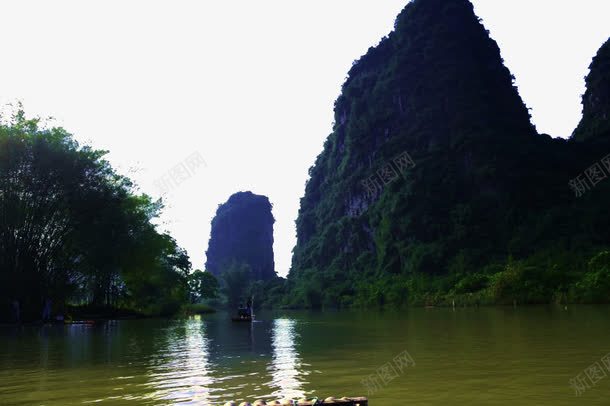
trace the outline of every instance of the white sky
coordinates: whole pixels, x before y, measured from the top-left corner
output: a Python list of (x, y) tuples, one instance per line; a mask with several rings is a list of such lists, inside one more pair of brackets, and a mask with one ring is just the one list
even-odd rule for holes
[[(0, 71), (0, 104), (22, 100), (29, 115), (52, 116), (80, 140), (110, 151), (109, 160), (124, 173), (133, 166), (141, 169), (132, 176), (146, 193), (159, 197), (154, 182), (193, 153), (199, 152), (208, 164), (167, 194), (164, 225), (189, 253), (196, 268), (203, 268), (212, 218), (218, 205), (236, 191), (248, 190), (269, 196), (274, 206), (276, 272), (287, 275), (295, 239), (294, 225), (308, 172), (332, 127), (334, 102), (352, 62), (392, 29), (395, 18), (408, 0), (314, 0), (306, 2), (283, 0), (185, 0), (171, 1), (131, 0), (127, 1), (1, 0), (0, 5), (0, 37), (2, 41)], [(562, 137), (570, 136), (581, 116), (580, 96), (591, 59), (610, 34), (610, 2), (606, 0), (474, 0), (476, 11), (500, 46), (539, 131)]]

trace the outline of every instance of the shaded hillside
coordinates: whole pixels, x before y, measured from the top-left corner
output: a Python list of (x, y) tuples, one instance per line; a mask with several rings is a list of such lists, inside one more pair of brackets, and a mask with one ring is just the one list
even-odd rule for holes
[[(437, 302), (449, 296), (482, 291), (493, 301), (547, 301), (556, 294), (567, 295), (568, 286), (581, 276), (566, 274), (576, 266), (585, 266), (582, 258), (607, 243), (607, 232), (596, 225), (606, 223), (607, 214), (591, 219), (601, 200), (591, 201), (593, 193), (577, 200), (567, 182), (599, 158), (591, 148), (537, 134), (497, 46), (475, 14), (468, 0), (414, 0), (398, 15), (394, 31), (354, 64), (335, 104), (335, 127), (311, 170), (297, 221), (297, 239), (290, 276), (292, 305), (303, 306)], [(551, 259), (545, 254), (573, 251), (580, 252), (578, 258)], [(520, 284), (540, 285), (535, 292), (518, 293)], [(539, 267), (518, 261), (529, 259), (550, 264)], [(512, 290), (502, 287), (504, 277)], [(541, 283), (541, 279), (552, 279), (554, 283)], [(604, 191), (605, 184), (594, 192)]]
[(574, 140), (581, 141), (597, 137), (610, 138), (610, 38), (600, 49), (593, 61), (590, 67), (590, 72), (586, 79), (587, 88), (582, 100), (583, 108), (583, 117), (581, 122), (575, 131), (573, 137)]
[(228, 270), (233, 264), (244, 264), (249, 265), (251, 280), (268, 280), (276, 277), (274, 266), (273, 241), (273, 227), (274, 221), (271, 204), (266, 196), (255, 195), (251, 192), (240, 192), (231, 196), (227, 202), (219, 206), (212, 222), (211, 234), (207, 254), (206, 270), (217, 276)]

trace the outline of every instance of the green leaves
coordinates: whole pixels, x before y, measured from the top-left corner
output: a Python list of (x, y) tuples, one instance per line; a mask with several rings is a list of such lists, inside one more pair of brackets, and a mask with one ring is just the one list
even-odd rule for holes
[(197, 270), (188, 276), (188, 282), (191, 295), (191, 299), (193, 303), (203, 300), (217, 298), (219, 293), (219, 281), (209, 272), (204, 272)]
[(229, 264), (224, 266), (220, 278), (222, 281), (222, 290), (226, 297), (230, 306), (234, 307), (240, 303), (245, 301), (244, 295), (251, 280), (251, 266), (248, 264), (234, 260)]
[[(168, 311), (187, 301), (186, 275), (190, 272), (191, 264), (185, 251), (179, 248), (170, 236), (159, 234), (151, 223), (161, 210), (161, 202), (153, 202), (147, 195), (135, 195), (132, 181), (117, 174), (104, 157), (107, 152), (79, 146), (69, 133), (60, 128), (40, 128), (40, 119), (27, 119), (22, 109), (14, 114), (9, 122), (0, 123), (0, 303), (0, 308), (5, 310), (8, 299), (21, 301), (25, 318), (36, 318), (40, 313), (39, 306), (49, 297), (59, 304), (68, 301), (75, 303), (91, 302), (96, 305), (115, 306), (128, 306), (151, 312)], [(0, 313), (0, 318), (8, 316)]]
[[(449, 298), (477, 303), (550, 302), (572, 290), (574, 301), (591, 291), (600, 300), (605, 284), (605, 255), (595, 259), (594, 269), (585, 269), (591, 254), (610, 247), (610, 183), (602, 183), (577, 203), (570, 194), (568, 180), (610, 152), (610, 137), (606, 137), (610, 111), (610, 41), (599, 51), (589, 74), (581, 138), (592, 132), (600, 135), (596, 141), (576, 143), (537, 134), (530, 121), (530, 115), (514, 84), (514, 77), (504, 65), (499, 48), (475, 14), (468, 0), (418, 0), (410, 2), (397, 18), (394, 31), (354, 63), (335, 103), (335, 125), (311, 171), (296, 223), (297, 243), (289, 276), (290, 302), (296, 306), (402, 305), (405, 295), (410, 303), (448, 302)], [(403, 177), (385, 186), (380, 196), (370, 200), (360, 184), (400, 151), (407, 151), (418, 164)], [(610, 301), (607, 289), (604, 300)]]

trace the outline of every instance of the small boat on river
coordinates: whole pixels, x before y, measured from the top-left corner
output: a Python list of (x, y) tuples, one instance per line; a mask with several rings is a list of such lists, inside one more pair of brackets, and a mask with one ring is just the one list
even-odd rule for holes
[(253, 316), (249, 317), (232, 317), (232, 321), (235, 322), (251, 322), (255, 319), (254, 318)]
[(240, 305), (238, 309), (238, 315), (231, 318), (233, 322), (250, 322), (254, 321), (253, 302), (253, 297), (247, 301), (246, 306)]

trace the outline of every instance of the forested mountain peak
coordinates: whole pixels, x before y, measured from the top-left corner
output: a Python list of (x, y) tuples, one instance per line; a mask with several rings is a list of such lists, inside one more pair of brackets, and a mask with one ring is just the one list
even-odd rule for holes
[(583, 117), (573, 136), (575, 140), (581, 141), (596, 137), (610, 138), (610, 39), (599, 49), (590, 66), (590, 71), (586, 79), (586, 91), (582, 98), (583, 110)]
[[(310, 173), (311, 177), (302, 204), (297, 232), (299, 244), (306, 242), (312, 234), (343, 215), (366, 209), (370, 203), (369, 192), (362, 187), (362, 180), (398, 152), (407, 151), (415, 158), (426, 159), (433, 154), (442, 154), (445, 160), (448, 154), (461, 156), (461, 172), (468, 171), (477, 160), (492, 161), (502, 152), (504, 144), (522, 141), (535, 133), (528, 112), (513, 83), (513, 77), (504, 65), (498, 47), (474, 13), (472, 4), (466, 0), (414, 0), (408, 4), (396, 19), (395, 30), (353, 64), (340, 95), (335, 104), (335, 127)], [(322, 193), (328, 197), (331, 189), (347, 191), (341, 194), (347, 207), (334, 207), (323, 214), (313, 215)], [(495, 151), (479, 151), (481, 142), (496, 143)]]
[[(337, 101), (336, 122), (340, 124), (362, 115), (356, 100), (375, 98), (387, 115), (402, 122), (405, 126), (416, 123), (420, 125), (416, 130), (418, 147), (433, 148), (455, 137), (456, 131), (461, 129), (469, 133), (480, 133), (486, 130), (502, 128), (516, 136), (533, 132), (528, 111), (513, 84), (513, 77), (503, 63), (499, 48), (475, 14), (471, 3), (466, 0), (416, 0), (409, 3), (396, 19), (395, 30), (353, 64), (343, 88), (343, 94)], [(463, 108), (466, 104), (470, 105), (469, 109)]]
[[(537, 134), (509, 70), (504, 66), (499, 49), (467, 0), (412, 0), (397, 17), (394, 30), (353, 64), (335, 105), (335, 126), (311, 170), (296, 223), (297, 237), (289, 279), (294, 287), (290, 298), (299, 306), (400, 303), (428, 301), (421, 294), (430, 292), (424, 281), (431, 277), (474, 284), (467, 289), (484, 289), (491, 278), (502, 278), (490, 270), (515, 258), (525, 258), (543, 247), (572, 243), (592, 236), (579, 221), (587, 205), (573, 205), (568, 181), (597, 159), (587, 149), (570, 150), (567, 142)], [(505, 300), (503, 291), (492, 291), (493, 301)], [(471, 273), (487, 268), (488, 273), (474, 277)], [(451, 290), (450, 281), (441, 290)], [(600, 233), (596, 241), (606, 241)]]
[(267, 196), (257, 195), (249, 191), (235, 193), (223, 204), (219, 205), (216, 215), (212, 221), (211, 234), (207, 254), (206, 270), (219, 277), (231, 267), (237, 265), (248, 265), (250, 272), (250, 279), (255, 280), (268, 280), (276, 277), (274, 266), (273, 241), (273, 225), (275, 220), (272, 215), (272, 206)]

